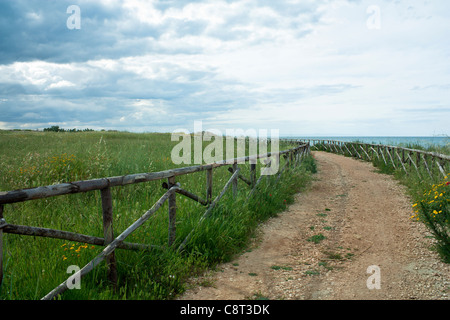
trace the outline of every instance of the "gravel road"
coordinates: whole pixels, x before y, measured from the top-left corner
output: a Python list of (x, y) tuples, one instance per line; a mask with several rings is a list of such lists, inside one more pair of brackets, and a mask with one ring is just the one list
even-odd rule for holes
[(318, 163), (318, 172), (310, 189), (296, 196), (296, 201), (284, 212), (262, 225), (251, 249), (238, 256), (232, 262), (221, 265), (214, 271), (192, 280), (192, 287), (179, 300), (244, 300), (264, 298), (274, 300), (443, 300), (449, 300), (450, 290), (450, 266), (440, 261), (436, 253), (430, 250), (433, 240), (423, 225), (408, 219), (411, 215), (411, 201), (406, 195), (405, 188), (388, 175), (377, 173), (372, 164), (324, 152), (312, 152)]

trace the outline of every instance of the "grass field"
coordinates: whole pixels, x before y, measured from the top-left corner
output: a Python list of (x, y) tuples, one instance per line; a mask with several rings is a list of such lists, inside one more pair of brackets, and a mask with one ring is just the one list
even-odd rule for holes
[[(245, 248), (259, 223), (284, 210), (293, 200), (293, 195), (307, 186), (315, 167), (312, 157), (307, 157), (299, 169), (283, 177), (275, 188), (273, 178), (267, 179), (249, 201), (245, 203), (248, 187), (240, 182), (238, 198), (233, 198), (229, 191), (199, 231), (195, 233), (183, 254), (168, 249), (145, 251), (116, 250), (119, 284), (117, 291), (112, 291), (107, 283), (105, 263), (101, 265), (81, 280), (81, 290), (69, 290), (59, 298), (66, 299), (172, 299), (184, 290), (186, 279), (212, 267), (219, 262), (228, 260), (235, 254)], [(64, 132), (0, 131), (0, 191), (5, 191), (49, 185), (66, 182), (147, 172), (156, 172), (186, 165), (174, 165), (171, 160), (171, 150), (178, 142), (171, 142), (170, 134), (139, 134), (123, 132)], [(82, 267), (102, 251), (100, 247), (54, 239), (4, 234), (3, 268), (4, 276), (0, 291), (0, 300), (39, 299), (68, 278), (67, 268), (71, 265)], [(5, 205), (4, 219), (9, 223), (70, 231), (103, 238), (101, 200), (100, 191), (81, 194), (76, 194), (14, 204)], [(165, 191), (161, 186), (162, 180), (112, 189), (114, 217), (113, 225), (115, 235), (119, 234), (151, 207)], [(139, 243), (166, 246), (168, 237), (168, 212), (167, 203), (143, 226), (125, 240)], [(182, 196), (177, 196), (177, 243), (181, 242), (197, 223), (206, 208), (195, 202)], [(205, 171), (176, 178), (183, 188), (205, 198), (206, 183)], [(224, 167), (214, 170), (213, 197), (218, 194), (230, 177), (230, 173)], [(249, 178), (249, 165), (241, 165), (242, 174)], [(280, 151), (294, 146), (280, 144)]]

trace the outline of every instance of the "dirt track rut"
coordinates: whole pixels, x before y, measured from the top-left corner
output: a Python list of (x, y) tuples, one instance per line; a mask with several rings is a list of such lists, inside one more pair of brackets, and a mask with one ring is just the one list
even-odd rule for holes
[[(283, 213), (261, 226), (259, 236), (251, 249), (237, 257), (234, 261), (219, 266), (217, 270), (194, 280), (193, 285), (180, 299), (185, 300), (244, 300), (257, 298), (299, 300), (323, 300), (418, 299), (422, 300), (437, 299), (449, 300), (450, 291), (450, 267), (439, 260), (436, 254), (429, 249), (433, 242), (423, 225), (409, 220), (411, 213), (411, 202), (405, 194), (405, 189), (389, 176), (377, 173), (371, 164), (337, 155), (321, 152), (313, 152), (318, 164), (318, 172), (310, 190), (296, 196), (296, 201)], [(367, 281), (371, 274), (366, 271), (371, 266), (379, 267), (380, 289), (368, 289)], [(319, 242), (309, 241), (317, 237)], [(320, 241), (320, 234), (326, 238)]]

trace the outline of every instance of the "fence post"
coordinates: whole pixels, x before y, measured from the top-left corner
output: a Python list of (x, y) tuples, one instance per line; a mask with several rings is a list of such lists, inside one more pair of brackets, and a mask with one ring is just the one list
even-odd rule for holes
[(437, 164), (439, 170), (444, 177), (446, 177), (446, 174), (444, 170), (445, 166), (446, 165), (442, 162), (438, 162), (440, 161), (436, 160), (436, 164)]
[[(237, 178), (233, 180), (232, 185), (232, 189), (233, 197), (235, 198), (237, 197), (238, 187), (238, 180)], [(236, 172), (238, 169), (238, 165), (237, 163), (233, 163), (233, 172)], [(253, 178), (253, 174), (251, 174), (251, 183), (252, 187), (254, 185)]]
[(408, 159), (408, 162), (411, 169), (412, 163), (411, 157), (412, 153), (410, 150), (407, 155)]
[(416, 152), (416, 160), (417, 166), (421, 167), (420, 166), (420, 160), (421, 162), (420, 157), (420, 153), (418, 152)]
[[(101, 190), (102, 205), (103, 217), (104, 245), (106, 246), (111, 243), (114, 239), (113, 226), (113, 216), (112, 197), (110, 188), (106, 188)], [(108, 266), (108, 279), (111, 283), (115, 290), (117, 283), (117, 270), (115, 254), (114, 250), (111, 254), (106, 257), (106, 262)]]
[(393, 152), (391, 151), (392, 149), (388, 147), (386, 147), (387, 151), (387, 153), (389, 157), (394, 168), (395, 170), (396, 168), (396, 166), (392, 156), (391, 153)]
[(251, 173), (250, 171), (251, 183), (252, 189), (255, 186), (256, 182), (256, 162), (255, 164), (251, 163), (250, 167)]
[(430, 177), (431, 181), (435, 181), (433, 179), (433, 177), (429, 169), (427, 162), (427, 156), (426, 154), (422, 154), (423, 161), (426, 169)]
[[(168, 239), (168, 247), (172, 246), (175, 241), (176, 237), (176, 192), (174, 192), (169, 196), (168, 201), (169, 222)], [(169, 190), (176, 183), (175, 181), (175, 177), (169, 177), (168, 180)]]
[(212, 198), (212, 193), (213, 175), (213, 169), (209, 169), (207, 170), (206, 171), (206, 200), (208, 205), (211, 204)]
[(3, 228), (1, 225), (5, 223), (4, 219), (3, 218), (3, 214), (4, 206), (2, 205), (0, 205), (0, 286), (1, 288), (3, 277)]

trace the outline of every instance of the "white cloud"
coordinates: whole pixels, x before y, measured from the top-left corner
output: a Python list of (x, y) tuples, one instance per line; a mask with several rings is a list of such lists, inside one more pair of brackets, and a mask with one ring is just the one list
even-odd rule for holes
[(69, 81), (65, 80), (61, 80), (54, 83), (51, 83), (46, 89), (46, 90), (62, 88), (74, 87), (75, 85), (75, 84)]

